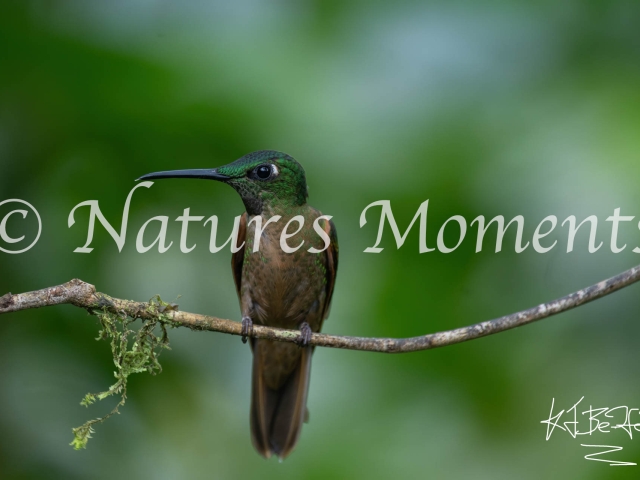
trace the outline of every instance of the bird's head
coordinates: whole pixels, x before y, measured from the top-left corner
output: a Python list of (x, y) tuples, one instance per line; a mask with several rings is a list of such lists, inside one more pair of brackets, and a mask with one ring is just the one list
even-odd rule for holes
[(153, 173), (142, 176), (137, 180), (144, 180), (174, 178), (197, 178), (221, 181), (233, 187), (241, 197), (249, 214), (254, 215), (262, 213), (265, 208), (286, 208), (305, 204), (308, 196), (305, 173), (303, 167), (293, 158), (281, 152), (264, 150), (248, 154), (230, 164), (212, 169), (201, 169), (166, 171)]

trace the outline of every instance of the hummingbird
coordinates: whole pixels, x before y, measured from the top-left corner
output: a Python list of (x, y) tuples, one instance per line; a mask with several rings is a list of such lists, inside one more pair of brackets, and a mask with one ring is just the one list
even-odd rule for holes
[[(275, 454), (282, 460), (290, 454), (298, 442), (303, 423), (308, 421), (307, 398), (313, 347), (309, 345), (312, 332), (320, 332), (324, 320), (328, 317), (336, 279), (339, 251), (335, 224), (307, 203), (308, 191), (304, 168), (293, 158), (283, 152), (264, 150), (250, 153), (227, 165), (211, 169), (180, 170), (152, 173), (137, 179), (193, 178), (214, 180), (231, 185), (240, 196), (246, 210), (240, 219), (236, 243), (237, 251), (232, 254), (231, 266), (242, 317), (242, 334), (245, 343), (255, 324), (301, 331), (298, 344), (251, 338), (250, 345), (253, 355), (251, 390), (250, 424), (253, 447), (266, 459)], [(292, 253), (285, 252), (281, 244), (282, 232), (293, 233), (295, 228), (285, 228), (293, 218), (303, 219), (299, 232), (289, 238), (290, 248), (302, 245)], [(258, 224), (262, 226), (258, 250), (254, 252)], [(325, 242), (314, 225), (318, 226), (329, 242)]]

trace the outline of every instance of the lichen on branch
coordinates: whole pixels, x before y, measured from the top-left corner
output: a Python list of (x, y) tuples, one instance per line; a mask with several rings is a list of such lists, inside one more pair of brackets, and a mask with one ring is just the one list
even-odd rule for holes
[[(158, 358), (164, 349), (170, 349), (167, 329), (178, 326), (169, 313), (177, 309), (177, 305), (164, 302), (158, 294), (149, 301), (144, 318), (131, 316), (122, 311), (118, 313), (111, 312), (106, 304), (99, 308), (88, 309), (90, 313), (98, 318), (101, 326), (97, 340), (109, 340), (114, 363), (116, 368), (114, 374), (116, 381), (107, 390), (97, 393), (88, 393), (79, 404), (87, 407), (96, 402), (112, 396), (119, 396), (120, 400), (109, 414), (87, 421), (82, 425), (72, 429), (74, 438), (71, 444), (76, 450), (85, 448), (94, 431), (93, 427), (105, 421), (114, 414), (119, 413), (119, 408), (126, 403), (128, 377), (132, 374), (146, 372), (154, 375), (163, 371)], [(137, 331), (129, 327), (138, 319), (143, 323)], [(105, 302), (110, 303), (106, 297)]]

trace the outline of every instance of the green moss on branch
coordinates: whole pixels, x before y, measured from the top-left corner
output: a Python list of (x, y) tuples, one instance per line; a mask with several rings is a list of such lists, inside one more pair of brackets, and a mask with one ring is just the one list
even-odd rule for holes
[[(105, 421), (114, 414), (119, 413), (119, 408), (126, 403), (128, 378), (131, 374), (146, 372), (154, 375), (163, 371), (158, 358), (164, 349), (170, 349), (167, 329), (178, 326), (169, 313), (177, 309), (177, 305), (164, 302), (157, 294), (144, 307), (146, 315), (131, 316), (124, 312), (118, 314), (110, 312), (107, 304), (88, 310), (91, 314), (97, 316), (102, 327), (96, 340), (106, 340), (110, 342), (113, 359), (116, 369), (114, 373), (116, 380), (107, 390), (97, 393), (87, 393), (80, 403), (87, 407), (98, 401), (114, 396), (119, 396), (119, 401), (111, 412), (103, 416), (87, 421), (82, 425), (72, 429), (74, 438), (71, 444), (76, 450), (85, 448), (96, 425)], [(137, 331), (129, 327), (138, 319), (143, 323)]]

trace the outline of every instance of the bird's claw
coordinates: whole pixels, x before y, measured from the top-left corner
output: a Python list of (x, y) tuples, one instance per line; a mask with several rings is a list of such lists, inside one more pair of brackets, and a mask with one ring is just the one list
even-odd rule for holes
[(311, 328), (307, 322), (303, 322), (300, 326), (300, 337), (297, 342), (300, 347), (305, 347), (309, 345), (311, 338), (313, 332), (312, 332)]
[(252, 334), (253, 332), (253, 323), (250, 317), (243, 317), (241, 322), (242, 326), (242, 342), (245, 343), (247, 342), (247, 336)]

